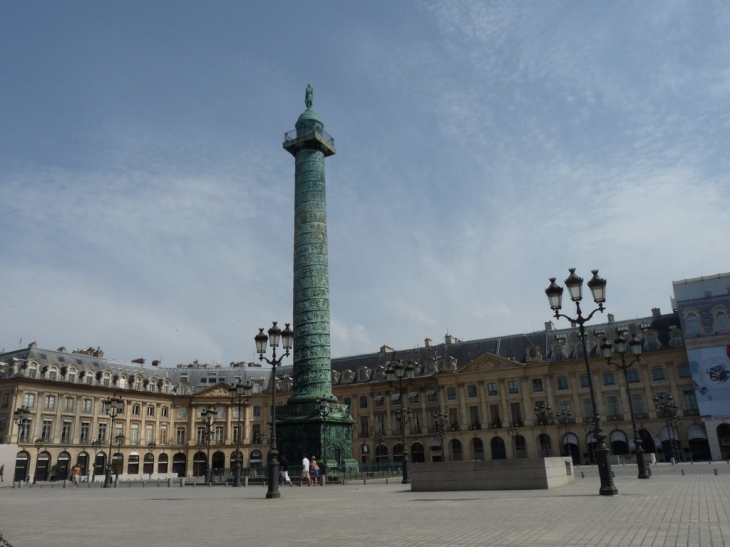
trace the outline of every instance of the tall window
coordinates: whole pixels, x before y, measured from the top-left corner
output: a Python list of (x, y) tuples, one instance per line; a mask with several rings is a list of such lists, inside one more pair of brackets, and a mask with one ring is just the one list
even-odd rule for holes
[(206, 444), (206, 427), (204, 426), (197, 426), (196, 433), (196, 442), (199, 444)]
[(690, 390), (683, 390), (683, 394), (685, 409), (689, 412), (695, 413), (699, 411), (695, 392), (694, 388)]
[(678, 377), (683, 379), (687, 378), (691, 378), (691, 373), (690, 368), (688, 364), (684, 364), (682, 365), (678, 365), (677, 369), (678, 373)]
[(107, 372), (106, 371), (103, 375), (102, 379), (102, 383), (104, 387), (110, 387), (111, 383), (111, 375)]
[(70, 368), (68, 372), (67, 377), (68, 382), (72, 383), (76, 383), (76, 371), (74, 368)]
[(55, 409), (55, 403), (56, 399), (55, 395), (46, 395), (45, 398), (45, 409), (47, 410), (51, 410)]
[(696, 314), (692, 313), (687, 315), (687, 328), (689, 332), (694, 334), (700, 332), (700, 327), (698, 318)]
[(214, 439), (216, 444), (223, 444), (224, 440), (224, 426), (222, 425), (216, 425), (215, 428), (215, 434)]
[(33, 408), (35, 405), (35, 394), (31, 393), (25, 393), (24, 396), (24, 405), (28, 408)]
[(498, 392), (497, 384), (493, 382), (487, 384), (488, 395), (491, 396), (495, 396), (499, 393)]
[(522, 426), (523, 422), (521, 408), (521, 403), (511, 403), (510, 405), (511, 417), (513, 425)]
[(476, 398), (477, 396), (477, 386), (475, 385), (468, 385), (467, 388), (467, 394), (468, 398)]
[(563, 361), (564, 359), (564, 355), (562, 347), (563, 346), (557, 345), (553, 347), (553, 353), (554, 361)]
[(88, 413), (92, 412), (92, 400), (90, 399), (84, 399), (83, 402), (83, 412)]
[(90, 439), (90, 422), (86, 421), (81, 423), (80, 439), (80, 443), (88, 443)]
[(25, 419), (21, 424), (19, 428), (19, 438), (20, 442), (30, 442), (30, 433), (32, 430), (32, 419)]
[(620, 415), (619, 400), (617, 396), (607, 396), (606, 398), (608, 414), (610, 416), (616, 416)]
[(456, 400), (457, 398), (456, 388), (453, 386), (449, 386), (451, 387), (447, 387), (447, 399), (450, 400)]
[(130, 444), (131, 444), (135, 445), (139, 443), (139, 424), (133, 423), (130, 428)]
[(42, 424), (42, 428), (41, 439), (46, 442), (51, 442), (52, 427), (53, 421), (50, 419), (44, 419)]
[(727, 315), (723, 312), (718, 312), (715, 317), (715, 321), (718, 327), (720, 328), (724, 328), (728, 326), (728, 320)]
[(613, 372), (607, 372), (603, 373), (603, 380), (604, 386), (611, 386), (615, 385), (615, 377)]
[(37, 371), (38, 367), (37, 363), (30, 363), (29, 366), (28, 377), (33, 379), (37, 378)]
[(455, 408), (450, 408), (449, 411), (449, 424), (452, 429), (458, 429), (459, 427), (458, 410)]
[(71, 397), (66, 397), (65, 400), (65, 410), (68, 411), (72, 411), (74, 410), (75, 402), (75, 398)]
[(640, 382), (640, 378), (638, 370), (634, 369), (630, 369), (628, 370), (627, 371), (627, 378), (629, 383), (638, 383)]
[(106, 441), (107, 433), (107, 425), (109, 425), (105, 422), (100, 422), (98, 425), (98, 433), (97, 437), (99, 441), (105, 442)]
[(176, 444), (179, 445), (184, 445), (186, 442), (186, 428), (183, 426), (178, 426), (176, 429)]
[(71, 443), (71, 435), (72, 421), (64, 421), (62, 429), (61, 442), (64, 443)]
[(253, 417), (256, 418), (260, 418), (261, 416), (261, 407), (259, 406), (253, 406)]
[(534, 393), (538, 393), (543, 392), (543, 386), (542, 379), (533, 379), (532, 382), (532, 389)]
[(233, 433), (233, 442), (235, 443), (239, 443), (237, 442), (242, 441), (242, 438), (240, 434), (241, 430), (240, 426), (236, 425), (234, 425), (232, 429)]
[(679, 332), (675, 332), (672, 337), (672, 343), (673, 347), (678, 348), (683, 347), (684, 345), (682, 334)]
[(167, 425), (161, 425), (160, 428), (160, 442), (163, 446), (168, 444), (168, 429)]
[(365, 438), (369, 436), (369, 421), (367, 416), (360, 416), (360, 421), (359, 425), (360, 435), (361, 438)]
[(593, 409), (592, 400), (589, 398), (584, 398), (583, 401), (583, 414), (584, 420), (587, 419), (592, 419), (593, 417)]
[(652, 370), (652, 377), (654, 381), (662, 381), (666, 380), (664, 369), (664, 368), (660, 366), (658, 367), (653, 367)]
[(148, 405), (147, 408), (147, 412), (146, 412), (148, 417), (154, 417), (155, 413), (155, 407), (151, 405)]
[(566, 377), (558, 377), (557, 380), (557, 386), (558, 390), (567, 390), (569, 389), (569, 385), (568, 378)]
[(569, 415), (567, 414), (572, 414), (572, 408), (571, 401), (566, 399), (561, 399), (559, 403), (560, 405), (560, 412), (565, 416)]
[(359, 403), (361, 409), (363, 409), (367, 408), (368, 404), (368, 400), (367, 396), (360, 396)]
[(469, 409), (470, 413), (470, 417), (471, 425), (472, 429), (481, 429), (481, 422), (479, 414), (479, 406), (471, 406)]
[(580, 344), (576, 346), (576, 352), (577, 358), (582, 359), (586, 358), (585, 357), (585, 353), (584, 346)]
[(145, 428), (145, 443), (148, 444), (154, 441), (154, 426), (151, 424), (147, 424)]
[(644, 404), (644, 399), (642, 394), (638, 393), (631, 393), (631, 400), (634, 413), (638, 415), (646, 414), (646, 410)]
[(508, 393), (511, 394), (518, 394), (519, 392), (518, 382), (511, 379), (508, 383)]
[(502, 427), (500, 415), (500, 406), (498, 405), (494, 404), (490, 406), (490, 419), (492, 427), (495, 428)]

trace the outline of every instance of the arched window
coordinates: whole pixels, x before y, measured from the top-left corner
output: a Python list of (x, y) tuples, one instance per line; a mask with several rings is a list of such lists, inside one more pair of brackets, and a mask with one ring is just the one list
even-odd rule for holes
[(110, 387), (111, 385), (111, 377), (110, 373), (106, 372), (104, 372), (102, 378), (102, 383), (104, 387)]
[(652, 333), (648, 333), (646, 337), (647, 347), (648, 350), (658, 350), (659, 348), (658, 340), (656, 334)]
[(86, 377), (86, 383), (89, 385), (94, 385), (94, 376), (92, 373), (88, 373), (88, 371), (85, 377)]
[(135, 376), (134, 379), (133, 389), (138, 391), (141, 390), (142, 384), (142, 378), (139, 376)]
[(28, 377), (33, 379), (37, 377), (37, 371), (38, 367), (37, 363), (31, 362), (29, 365)]
[(699, 321), (697, 315), (693, 313), (687, 314), (687, 328), (690, 333), (700, 333), (700, 328)]
[(394, 462), (398, 462), (402, 461), (403, 457), (403, 444), (401, 443), (396, 443), (393, 447), (393, 460)]
[(585, 357), (585, 352), (583, 344), (579, 344), (576, 348), (576, 352), (577, 358), (582, 359), (586, 358)]
[(724, 328), (728, 326), (728, 320), (727, 315), (723, 312), (721, 311), (716, 314), (715, 319), (716, 325), (720, 328)]
[(69, 368), (67, 375), (67, 380), (71, 383), (76, 383), (76, 377), (77, 373), (75, 368)]
[(672, 338), (672, 343), (673, 347), (678, 348), (680, 348), (684, 346), (682, 334), (679, 332), (674, 332)]
[(55, 366), (50, 368), (49, 373), (49, 379), (55, 381), (58, 379), (58, 370)]
[(562, 346), (558, 345), (556, 345), (553, 349), (553, 353), (554, 361), (559, 362), (557, 361), (562, 361), (564, 360), (564, 356)]

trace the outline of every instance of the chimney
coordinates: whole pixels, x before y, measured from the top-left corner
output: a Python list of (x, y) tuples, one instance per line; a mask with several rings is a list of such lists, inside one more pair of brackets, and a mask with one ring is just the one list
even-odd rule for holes
[(614, 314), (610, 313), (607, 314), (608, 319), (608, 323), (611, 324), (615, 322)]
[(159, 366), (161, 362), (160, 360), (153, 360), (152, 362), (152, 366), (159, 367)]
[(660, 308), (652, 308), (652, 316), (655, 317), (660, 317), (661, 313)]
[(130, 362), (137, 364), (143, 365), (145, 363), (145, 359), (143, 358), (136, 358), (138, 359), (134, 359)]
[(555, 326), (553, 322), (551, 321), (547, 321), (544, 323), (545, 327), (545, 331), (551, 331), (555, 330)]
[(432, 346), (432, 340), (429, 338), (425, 338), (424, 343), (427, 348)]

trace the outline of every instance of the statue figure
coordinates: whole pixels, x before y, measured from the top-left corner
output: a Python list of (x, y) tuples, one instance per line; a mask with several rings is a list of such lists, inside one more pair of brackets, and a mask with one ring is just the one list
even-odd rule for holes
[(313, 88), (308, 84), (306, 89), (305, 98), (305, 105), (307, 109), (311, 109), (313, 101)]

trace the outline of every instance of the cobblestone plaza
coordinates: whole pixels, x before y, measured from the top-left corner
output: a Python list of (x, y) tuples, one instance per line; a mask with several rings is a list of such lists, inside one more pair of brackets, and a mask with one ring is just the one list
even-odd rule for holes
[(1, 489), (0, 494), (0, 525), (6, 539), (15, 547), (154, 545), (158, 547), (275, 545), (360, 547), (415, 545), (455, 546), (460, 545), (528, 546), (582, 545), (659, 546), (718, 546), (730, 543), (730, 464), (713, 463), (654, 466), (652, 480), (637, 480), (635, 466), (614, 466), (619, 497), (598, 496), (598, 475), (595, 467), (576, 468), (576, 484), (551, 490), (472, 492), (415, 493), (397, 482), (334, 484), (317, 488), (283, 487), (281, 499), (265, 500), (266, 489), (256, 485), (237, 489), (228, 487), (128, 486), (105, 490), (100, 488), (43, 488)]

